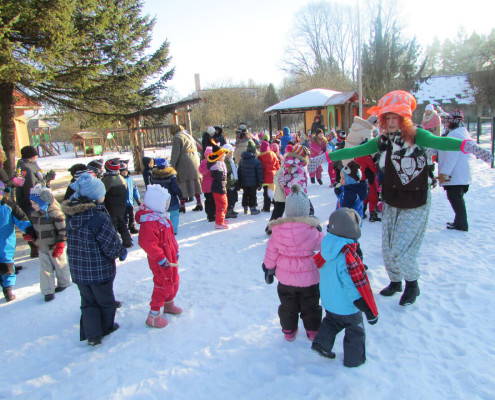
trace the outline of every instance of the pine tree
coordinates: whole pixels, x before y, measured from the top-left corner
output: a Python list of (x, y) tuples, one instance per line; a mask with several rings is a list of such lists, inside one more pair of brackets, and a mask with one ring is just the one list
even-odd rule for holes
[(173, 75), (173, 69), (165, 71), (170, 62), (169, 44), (166, 40), (152, 55), (147, 53), (151, 39), (151, 34), (155, 21), (148, 16), (141, 16), (142, 0), (37, 0), (25, 1), (3, 0), (0, 6), (0, 108), (2, 143), (8, 158), (5, 168), (11, 174), (14, 169), (15, 139), (15, 129), (13, 120), (16, 91), (55, 109), (72, 110), (102, 117), (120, 115), (148, 107), (154, 103), (167, 82)]
[(264, 99), (264, 104), (266, 108), (267, 108), (279, 102), (279, 98), (272, 83), (270, 83), (267, 88)]

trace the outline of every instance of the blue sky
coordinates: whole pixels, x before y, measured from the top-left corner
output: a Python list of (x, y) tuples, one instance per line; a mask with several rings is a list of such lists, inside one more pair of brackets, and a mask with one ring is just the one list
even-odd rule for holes
[[(306, 0), (208, 0), (184, 0), (180, 1), (144, 0), (144, 12), (156, 17), (157, 21), (153, 35), (155, 47), (167, 39), (170, 43), (172, 63), (176, 68), (175, 78), (169, 83), (184, 97), (194, 90), (194, 74), (199, 72), (202, 88), (221, 83), (247, 83), (250, 78), (258, 83), (279, 85), (282, 81), (281, 60), (284, 54), (293, 21), (300, 9), (312, 1)], [(402, 3), (409, 27), (404, 31), (410, 35), (415, 34), (419, 41), (425, 45), (432, 42), (436, 34), (441, 41), (448, 37), (454, 38), (458, 29), (462, 24), (469, 34), (474, 30), (486, 34), (495, 27), (491, 12), (485, 12), (488, 2), (481, 0), (462, 1), (430, 0), (415, 0)], [(361, 8), (366, 7), (366, 2), (361, 0)], [(357, 0), (346, 0), (356, 4)]]

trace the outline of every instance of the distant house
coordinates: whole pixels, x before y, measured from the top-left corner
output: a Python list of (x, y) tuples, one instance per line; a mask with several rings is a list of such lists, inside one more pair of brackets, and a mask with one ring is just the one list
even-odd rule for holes
[(429, 103), (440, 107), (447, 112), (457, 108), (462, 110), (466, 116), (474, 117), (478, 115), (479, 109), (474, 96), (474, 92), (468, 78), (468, 74), (461, 74), (457, 75), (444, 75), (431, 77), (421, 84), (418, 91), (413, 93), (417, 100), (418, 106), (414, 114), (416, 122), (420, 122), (425, 108)]

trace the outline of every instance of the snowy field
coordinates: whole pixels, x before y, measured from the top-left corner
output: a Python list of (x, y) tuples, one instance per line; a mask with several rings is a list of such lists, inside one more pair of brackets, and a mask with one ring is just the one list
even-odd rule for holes
[[(495, 171), (474, 158), (471, 163), (474, 180), (466, 196), (470, 232), (445, 230), (445, 223), (453, 220), (453, 213), (442, 188), (434, 188), (430, 220), (419, 258), (422, 271), (420, 282), (421, 294), (415, 304), (405, 308), (398, 305), (399, 295), (387, 299), (377, 294), (388, 282), (381, 254), (381, 223), (364, 222), (361, 243), (381, 318), (376, 326), (366, 325), (367, 362), (359, 368), (349, 370), (343, 366), (342, 334), (336, 339), (336, 360), (322, 358), (312, 351), (301, 322), (298, 336), (292, 344), (284, 341), (277, 314), (278, 300), (275, 284), (265, 284), (261, 266), (268, 237), (263, 233), (270, 214), (241, 215), (224, 231), (215, 231), (213, 223), (206, 222), (204, 212), (192, 212), (195, 203), (187, 203), (187, 213), (180, 216), (178, 239), (180, 247), (180, 289), (175, 302), (185, 310), (181, 316), (167, 316), (170, 324), (162, 330), (149, 328), (145, 325), (152, 288), (152, 277), (144, 253), (137, 245), (137, 236), (126, 260), (119, 263), (114, 289), (116, 296), (124, 304), (115, 317), (121, 328), (104, 339), (102, 345), (93, 347), (79, 341), (80, 295), (75, 285), (56, 295), (55, 301), (45, 303), (39, 289), (39, 264), (37, 259), (30, 259), (27, 246), (21, 241), (17, 248), (16, 263), (25, 267), (18, 276), (15, 292), (17, 299), (9, 304), (0, 299), (2, 372), (0, 376), (0, 399), (303, 399), (495, 399), (495, 317), (494, 227)], [(323, 186), (309, 185), (309, 195), (324, 226), (337, 201), (326, 173)], [(43, 169), (64, 169), (84, 159), (74, 159), (67, 155), (38, 160)], [(142, 178), (135, 176), (135, 182), (142, 185)], [(107, 154), (105, 159), (119, 154)]]

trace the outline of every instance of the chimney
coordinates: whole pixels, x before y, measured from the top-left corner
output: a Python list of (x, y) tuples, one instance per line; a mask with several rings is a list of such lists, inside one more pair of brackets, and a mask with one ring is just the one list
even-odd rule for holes
[(195, 89), (198, 93), (201, 90), (200, 85), (200, 75), (198, 74), (194, 74), (195, 84)]

